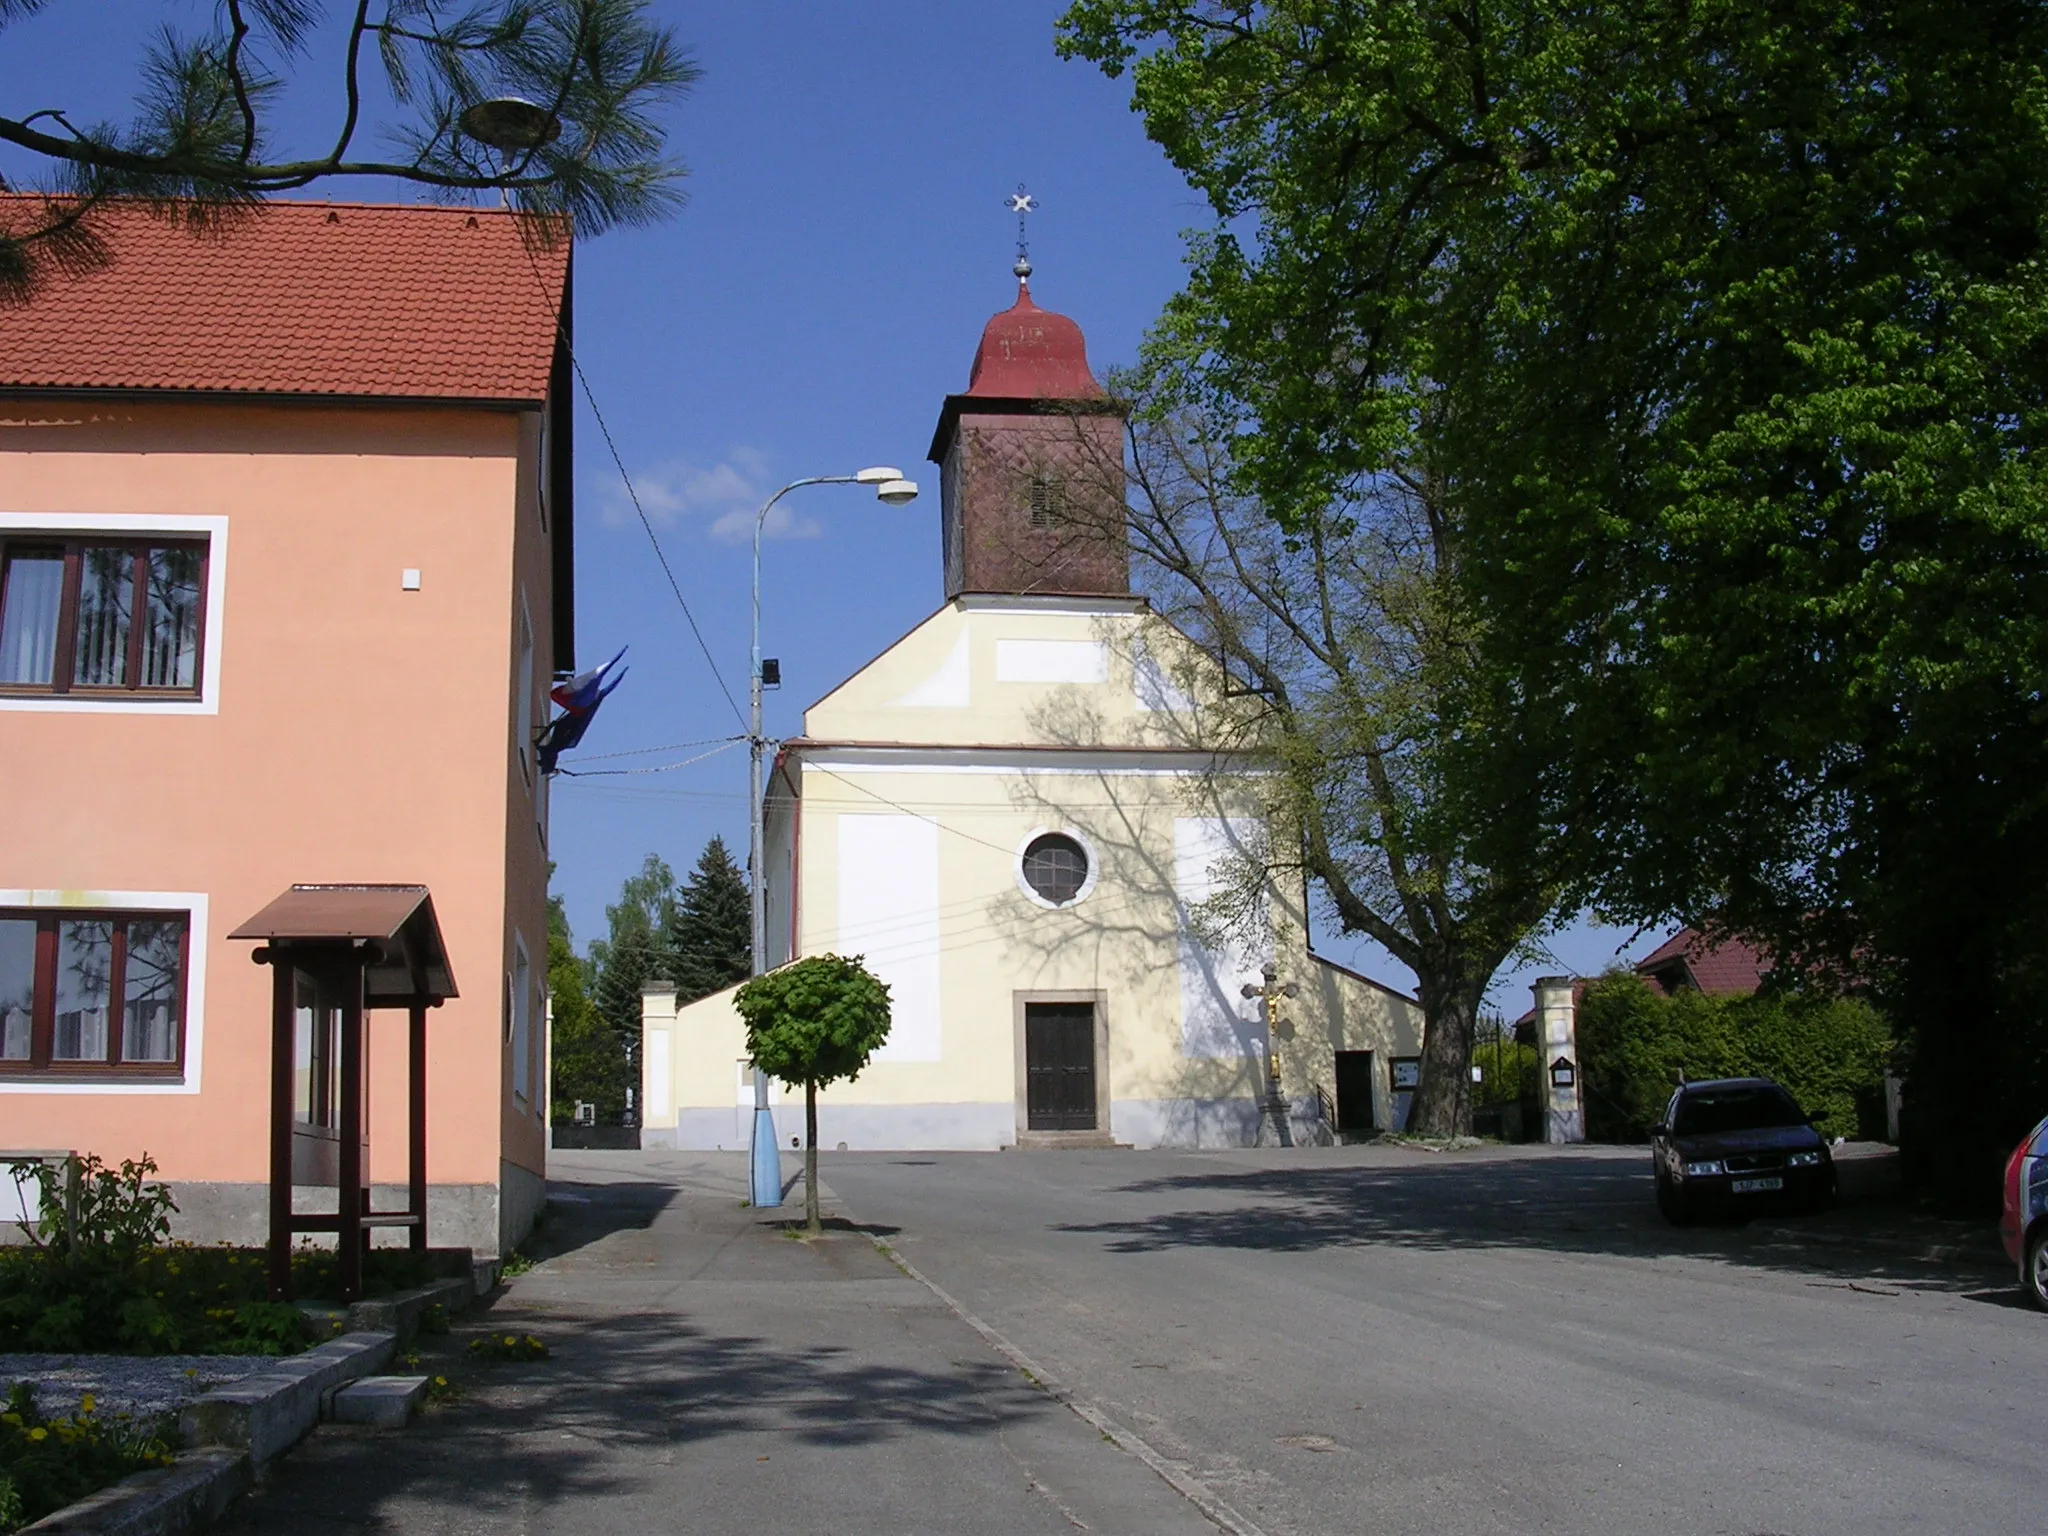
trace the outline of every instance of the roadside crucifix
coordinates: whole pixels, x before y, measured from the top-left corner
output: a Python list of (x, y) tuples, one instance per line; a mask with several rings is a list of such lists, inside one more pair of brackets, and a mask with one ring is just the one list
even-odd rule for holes
[(1294, 1026), (1280, 1015), (1280, 999), (1299, 996), (1299, 985), (1291, 981), (1281, 983), (1274, 965), (1263, 967), (1263, 984), (1245, 983), (1241, 990), (1244, 998), (1262, 998), (1266, 1035), (1267, 1092), (1261, 1103), (1256, 1145), (1289, 1147), (1293, 1145), (1288, 1107), (1282, 1089), (1278, 1040), (1292, 1038)]

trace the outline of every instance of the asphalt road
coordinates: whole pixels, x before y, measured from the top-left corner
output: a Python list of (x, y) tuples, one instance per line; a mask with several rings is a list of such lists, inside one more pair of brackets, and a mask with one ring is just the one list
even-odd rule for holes
[[(403, 1432), (325, 1425), (275, 1465), (217, 1529), (218, 1536), (347, 1536), (367, 1530), (437, 1536), (1070, 1536), (1213, 1536), (1214, 1528), (1167, 1482), (1037, 1387), (922, 1285), (899, 1272), (865, 1234), (841, 1228), (816, 1241), (790, 1239), (789, 1212), (747, 1209), (744, 1157), (604, 1153), (558, 1155), (538, 1265), (512, 1281), (483, 1314), (457, 1317), (452, 1334), (418, 1340), (421, 1373), (446, 1375), (457, 1392)], [(472, 1340), (509, 1334), (544, 1340), (547, 1359), (494, 1365), (468, 1348)]]
[[(1654, 1216), (1643, 1152), (1549, 1148), (1448, 1154), (1337, 1147), (1286, 1152), (831, 1155), (822, 1179), (855, 1218), (883, 1229), (902, 1256), (1066, 1391), (1140, 1438), (1266, 1536), (1385, 1531), (1421, 1536), (1536, 1532), (1802, 1536), (2038, 1532), (2048, 1503), (2048, 1318), (2022, 1308), (2007, 1276), (1806, 1244), (1796, 1222), (1677, 1232)], [(1886, 1226), (1884, 1216), (1854, 1206), (1817, 1226), (1837, 1235)]]

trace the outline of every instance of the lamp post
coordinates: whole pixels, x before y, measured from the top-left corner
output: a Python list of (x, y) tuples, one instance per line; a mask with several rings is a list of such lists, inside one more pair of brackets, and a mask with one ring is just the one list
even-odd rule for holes
[[(766, 743), (763, 728), (763, 684), (760, 634), (762, 534), (768, 514), (784, 496), (801, 487), (825, 484), (874, 485), (878, 501), (896, 507), (916, 499), (918, 488), (894, 467), (875, 466), (844, 476), (809, 477), (790, 482), (768, 499), (757, 514), (753, 538), (750, 669), (749, 770), (749, 855), (751, 974), (758, 976), (766, 969), (765, 899), (763, 859), (764, 815), (762, 773)], [(779, 1207), (782, 1193), (778, 1143), (769, 1101), (768, 1075), (756, 1065), (753, 1074), (754, 1112), (750, 1167), (751, 1200), (754, 1206)]]

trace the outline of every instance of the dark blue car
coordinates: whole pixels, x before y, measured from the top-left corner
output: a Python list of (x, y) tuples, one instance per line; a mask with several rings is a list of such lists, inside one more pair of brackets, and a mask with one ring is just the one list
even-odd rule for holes
[(1668, 1220), (1682, 1226), (1704, 1215), (1740, 1219), (1770, 1211), (1823, 1209), (1834, 1201), (1837, 1178), (1827, 1143), (1792, 1096), (1777, 1083), (1761, 1078), (1709, 1080), (1685, 1084), (1674, 1093), (1662, 1120), (1653, 1127), (1652, 1146), (1658, 1208)]
[(2043, 1119), (2015, 1149), (2007, 1165), (2004, 1182), (2000, 1235), (2008, 1256), (2018, 1265), (2021, 1285), (2036, 1305), (2048, 1310), (2048, 1119)]

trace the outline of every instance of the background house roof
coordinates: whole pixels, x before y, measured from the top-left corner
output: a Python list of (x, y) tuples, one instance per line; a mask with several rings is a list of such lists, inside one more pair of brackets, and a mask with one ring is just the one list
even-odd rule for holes
[(1687, 926), (1633, 966), (1636, 973), (1670, 988), (1667, 978), (1678, 979), (1672, 974), (1682, 968), (1683, 978), (1701, 993), (1712, 995), (1754, 992), (1760, 988), (1768, 965), (1759, 949), (1734, 937), (1712, 945), (1696, 930)]
[[(213, 231), (154, 216), (141, 204), (113, 205), (93, 215), (110, 260), (88, 272), (53, 274), (26, 306), (0, 308), (0, 389), (158, 391), (539, 403), (546, 398), (569, 262), (569, 242), (529, 249), (515, 214), (494, 209), (267, 201)], [(0, 221), (19, 228), (41, 213), (40, 197), (0, 197)]]

